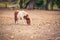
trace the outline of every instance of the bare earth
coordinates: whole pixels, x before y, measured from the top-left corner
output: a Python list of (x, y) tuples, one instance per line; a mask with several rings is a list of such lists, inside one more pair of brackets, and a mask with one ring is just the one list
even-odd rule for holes
[(28, 12), (31, 18), (31, 25), (28, 25), (24, 22), (20, 20), (18, 24), (15, 24), (14, 21), (14, 10), (0, 10), (0, 40), (60, 40), (60, 11), (52, 11), (38, 10), (24, 10)]

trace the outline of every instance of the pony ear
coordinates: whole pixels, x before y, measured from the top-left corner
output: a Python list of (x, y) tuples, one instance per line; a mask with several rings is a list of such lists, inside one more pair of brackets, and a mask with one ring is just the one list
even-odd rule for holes
[(15, 10), (18, 12), (19, 12), (19, 10)]
[(15, 14), (18, 14), (19, 10), (15, 10)]

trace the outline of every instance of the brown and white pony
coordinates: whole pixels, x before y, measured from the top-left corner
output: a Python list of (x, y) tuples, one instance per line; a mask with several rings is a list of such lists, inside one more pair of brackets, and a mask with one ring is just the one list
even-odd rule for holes
[(14, 16), (15, 24), (20, 18), (21, 20), (25, 19), (27, 24), (30, 25), (31, 23), (31, 21), (27, 12), (18, 10), (16, 10), (14, 14)]

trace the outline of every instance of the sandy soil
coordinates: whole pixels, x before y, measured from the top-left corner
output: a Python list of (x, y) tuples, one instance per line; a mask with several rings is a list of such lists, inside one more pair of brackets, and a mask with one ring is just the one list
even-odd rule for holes
[(27, 25), (26, 23), (21, 20), (20, 20), (18, 24), (15, 24), (14, 21), (14, 10), (0, 10), (0, 40), (60, 40), (60, 11), (52, 11), (38, 10), (24, 10), (27, 11), (29, 13), (31, 20), (31, 25)]

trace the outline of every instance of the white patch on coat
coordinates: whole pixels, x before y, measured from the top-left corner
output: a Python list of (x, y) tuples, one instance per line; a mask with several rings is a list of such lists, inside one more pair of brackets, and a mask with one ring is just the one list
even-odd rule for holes
[(24, 11), (18, 11), (18, 12), (17, 18), (21, 18), (24, 19), (22, 18), (28, 14), (28, 13)]

